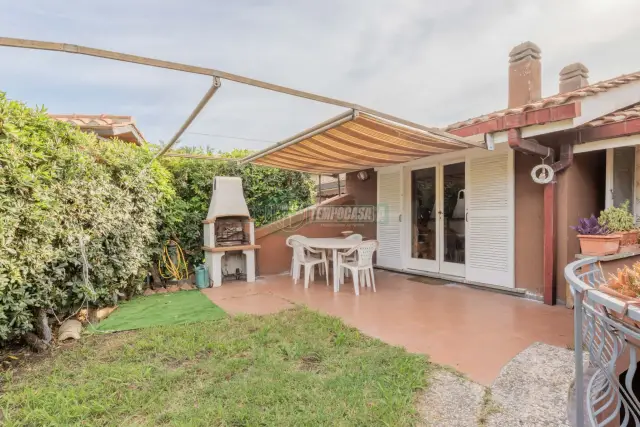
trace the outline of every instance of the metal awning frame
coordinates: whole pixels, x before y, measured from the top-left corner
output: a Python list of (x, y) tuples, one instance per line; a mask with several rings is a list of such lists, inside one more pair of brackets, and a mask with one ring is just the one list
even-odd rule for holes
[(415, 130), (434, 135), (446, 140), (471, 147), (477, 147), (486, 148), (486, 144), (477, 142), (445, 132), (439, 129), (428, 127), (359, 105), (254, 79), (210, 68), (194, 66), (186, 64), (133, 55), (71, 44), (12, 38), (0, 37), (0, 46), (30, 49), (54, 51), (84, 55), (113, 60), (202, 75), (212, 76), (215, 80), (194, 110), (173, 137), (156, 155), (154, 159), (166, 154), (191, 124), (217, 91), (221, 84), (220, 79), (225, 79), (239, 83), (349, 109), (350, 110), (282, 141), (273, 146), (242, 159), (241, 163), (246, 163), (258, 158), (287, 147), (307, 138), (338, 126), (343, 123), (355, 119), (360, 112), (391, 122), (396, 126), (400, 125)]

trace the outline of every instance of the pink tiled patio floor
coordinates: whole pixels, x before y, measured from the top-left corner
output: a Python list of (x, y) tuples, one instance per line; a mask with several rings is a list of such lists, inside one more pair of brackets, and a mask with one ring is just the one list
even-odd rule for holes
[(342, 286), (338, 294), (324, 285), (324, 278), (320, 278), (306, 290), (301, 282), (295, 286), (290, 276), (270, 276), (258, 279), (255, 283), (228, 283), (221, 287), (202, 290), (210, 299), (229, 313), (269, 314), (301, 304), (325, 313), (342, 318), (346, 323), (359, 329), (366, 334), (380, 339), (390, 344), (404, 346), (408, 351), (427, 354), (433, 362), (454, 367), (479, 383), (489, 385), (508, 361), (536, 341), (564, 347), (572, 343), (572, 311), (562, 307), (552, 307), (521, 298), (457, 285), (431, 285), (408, 280), (410, 276), (384, 271), (376, 270), (377, 293), (363, 288), (359, 297), (355, 296), (350, 281)]

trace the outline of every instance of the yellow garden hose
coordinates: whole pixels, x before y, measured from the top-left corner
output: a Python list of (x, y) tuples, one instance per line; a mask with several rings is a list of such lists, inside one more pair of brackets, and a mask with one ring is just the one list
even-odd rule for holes
[[(161, 276), (165, 279), (170, 279), (178, 281), (188, 279), (188, 266), (185, 260), (182, 249), (178, 243), (172, 240), (167, 240), (164, 246), (162, 256), (158, 263), (158, 269)], [(175, 263), (168, 250), (170, 246), (175, 246)]]

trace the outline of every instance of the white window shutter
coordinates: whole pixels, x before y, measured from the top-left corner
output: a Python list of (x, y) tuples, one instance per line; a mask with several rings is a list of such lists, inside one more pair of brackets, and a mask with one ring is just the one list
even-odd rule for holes
[(466, 241), (467, 247), (466, 278), (471, 281), (507, 287), (514, 287), (514, 195), (513, 172), (513, 154), (511, 150), (504, 152), (494, 152), (468, 157), (468, 174), (467, 237)]
[(401, 246), (402, 185), (401, 181), (402, 175), (400, 169), (388, 172), (379, 171), (377, 176), (378, 196), (377, 237), (379, 244), (378, 252), (376, 258), (377, 265), (384, 267), (402, 269)]

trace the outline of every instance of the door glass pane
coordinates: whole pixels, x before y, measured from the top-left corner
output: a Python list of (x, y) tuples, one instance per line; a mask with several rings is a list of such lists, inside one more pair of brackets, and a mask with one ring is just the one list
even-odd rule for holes
[(443, 218), (444, 222), (443, 227), (444, 233), (443, 237), (444, 247), (444, 261), (454, 263), (465, 264), (465, 258), (465, 162), (452, 164), (443, 166)]
[(634, 203), (633, 196), (634, 174), (635, 162), (635, 147), (622, 147), (614, 149), (613, 172), (613, 203), (615, 207), (619, 206), (627, 200), (630, 200), (629, 209), (633, 214), (633, 207)]
[(412, 257), (416, 258), (432, 260), (436, 260), (436, 212), (435, 208), (436, 196), (436, 172), (435, 167), (416, 170), (412, 171), (411, 178), (412, 198), (411, 202), (412, 222), (412, 232), (411, 249)]

